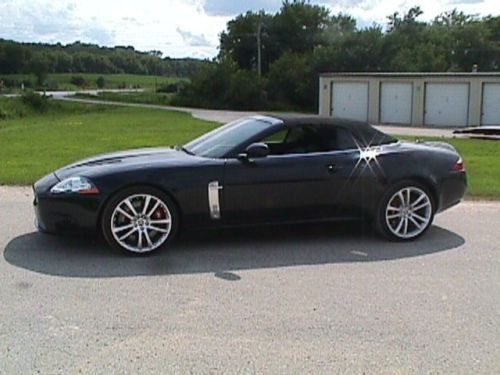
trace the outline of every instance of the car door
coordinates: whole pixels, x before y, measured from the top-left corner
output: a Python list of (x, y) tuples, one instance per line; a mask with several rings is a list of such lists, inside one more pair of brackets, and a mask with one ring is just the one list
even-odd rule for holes
[(303, 129), (295, 129), (293, 134), (288, 133), (286, 145), (282, 145), (269, 143), (270, 149), (280, 151), (267, 157), (255, 159), (250, 162), (241, 161), (233, 158), (227, 159), (224, 171), (224, 181), (222, 193), (222, 220), (229, 224), (283, 221), (308, 220), (342, 215), (343, 197), (349, 190), (349, 179), (351, 171), (359, 157), (359, 152), (353, 149), (341, 150), (329, 150), (316, 144), (314, 138), (325, 137), (319, 126), (307, 127), (314, 130), (313, 135), (304, 136)]

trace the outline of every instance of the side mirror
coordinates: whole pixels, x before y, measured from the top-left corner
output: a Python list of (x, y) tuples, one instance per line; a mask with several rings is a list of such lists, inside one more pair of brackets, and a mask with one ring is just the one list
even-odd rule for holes
[(264, 143), (253, 143), (246, 148), (245, 153), (238, 155), (238, 159), (241, 160), (248, 160), (246, 161), (256, 158), (263, 158), (268, 156), (270, 152), (269, 149), (268, 145)]

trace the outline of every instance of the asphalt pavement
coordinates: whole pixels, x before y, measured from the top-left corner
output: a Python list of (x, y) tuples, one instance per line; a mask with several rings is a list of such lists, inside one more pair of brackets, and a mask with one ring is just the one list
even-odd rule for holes
[(186, 233), (167, 251), (148, 257), (129, 257), (112, 251), (101, 242), (87, 238), (63, 238), (38, 234), (34, 229), (30, 189), (0, 187), (0, 282), (0, 374), (143, 373), (244, 373), (323, 374), (342, 373), (365, 374), (416, 374), (427, 373), (464, 374), (500, 374), (500, 271), (498, 231), (500, 227), (500, 202), (466, 202), (438, 216), (431, 230), (419, 240), (406, 244), (382, 241), (361, 224), (330, 224), (259, 228)]

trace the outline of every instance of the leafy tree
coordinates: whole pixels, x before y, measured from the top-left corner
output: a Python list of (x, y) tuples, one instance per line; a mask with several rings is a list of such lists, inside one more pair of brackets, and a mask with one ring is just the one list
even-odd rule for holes
[(281, 9), (273, 18), (272, 31), (276, 35), (278, 47), (281, 53), (287, 52), (303, 53), (312, 51), (317, 45), (321, 43), (323, 33), (328, 27), (331, 21), (329, 11), (324, 7), (316, 5), (312, 5), (308, 2), (304, 0), (298, 0), (288, 1), (283, 2)]
[(30, 71), (35, 75), (37, 79), (37, 83), (39, 86), (43, 86), (45, 82), (49, 72), (49, 61), (46, 55), (42, 54), (38, 54), (32, 58), (30, 65)]
[(43, 54), (47, 64), (48, 73), (98, 73), (102, 74), (113, 73), (128, 73), (166, 75), (189, 77), (208, 61), (193, 59), (180, 59), (162, 58), (162, 53), (158, 51), (140, 52), (131, 47), (115, 47), (111, 48), (77, 42), (66, 45), (57, 44), (23, 43), (0, 39), (0, 74), (23, 73), (34, 73), (31, 68), (38, 63), (39, 55)]
[(276, 41), (270, 37), (270, 31), (273, 20), (271, 16), (262, 12), (257, 13), (251, 12), (247, 12), (246, 14), (240, 15), (233, 20), (229, 21), (227, 25), (227, 30), (222, 33), (220, 37), (220, 58), (229, 58), (236, 62), (240, 68), (249, 70), (252, 69), (257, 69), (258, 42), (257, 41), (258, 33), (260, 30), (262, 61), (262, 70), (266, 72), (270, 63), (277, 58)]
[(312, 54), (300, 54), (287, 52), (271, 65), (268, 77), (268, 83), (267, 88), (270, 100), (278, 104), (279, 107), (285, 107), (290, 106), (294, 107), (311, 109), (315, 107), (317, 102), (317, 95), (310, 95), (315, 90), (317, 93), (317, 75), (311, 63), (312, 59)]

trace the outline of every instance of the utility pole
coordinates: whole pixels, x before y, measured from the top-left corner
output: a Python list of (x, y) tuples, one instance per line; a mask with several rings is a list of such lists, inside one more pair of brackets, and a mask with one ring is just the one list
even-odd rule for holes
[(262, 23), (263, 22), (259, 21), (257, 31), (257, 63), (258, 75), (261, 76), (261, 35)]

